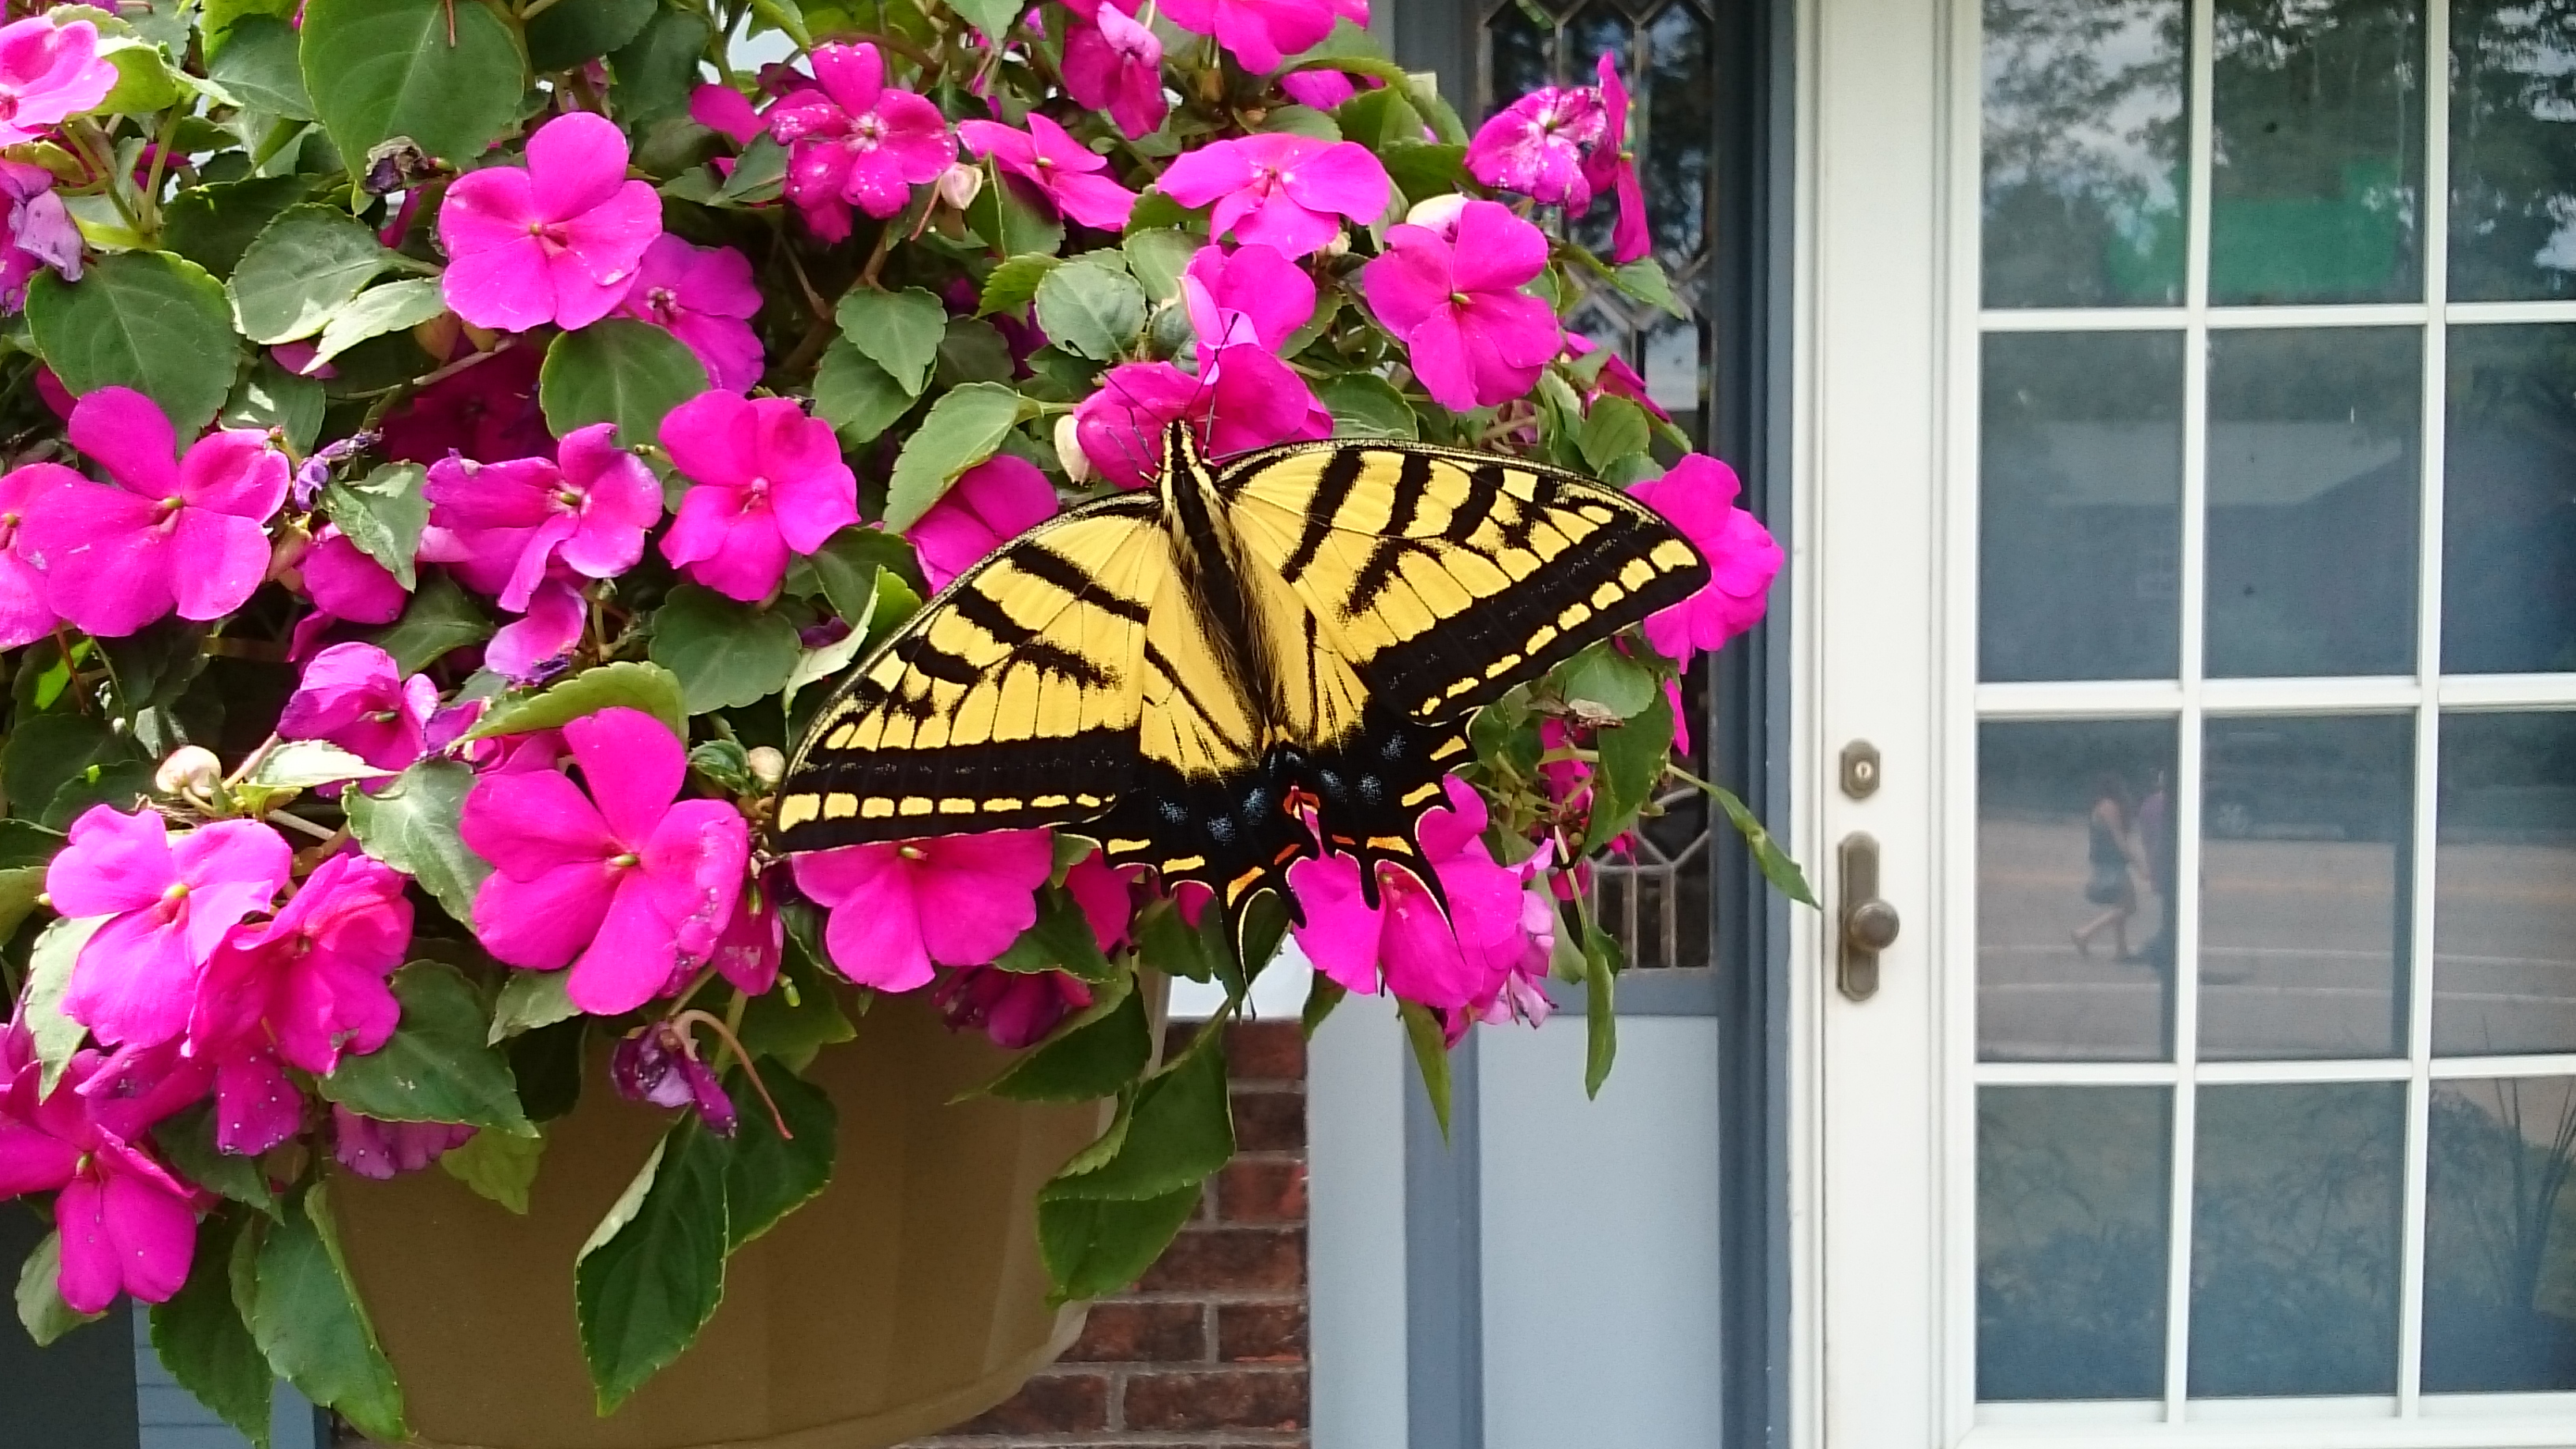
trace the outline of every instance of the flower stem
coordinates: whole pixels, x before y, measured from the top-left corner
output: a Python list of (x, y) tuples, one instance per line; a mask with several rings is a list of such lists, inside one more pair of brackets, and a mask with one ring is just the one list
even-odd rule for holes
[[(782, 1140), (793, 1140), (793, 1134), (750, 1056), (743, 1048), (733, 1029), (722, 1020), (703, 1010), (692, 1009), (681, 1013), (673, 1019), (674, 1025), (684, 1028), (692, 1024), (702, 1024), (717, 1033), (722, 1043), (741, 1063), (748, 1078), (765, 1105)], [(715, 1069), (720, 1075), (724, 1065), (720, 1060)], [(737, 1010), (742, 999), (737, 997)]]

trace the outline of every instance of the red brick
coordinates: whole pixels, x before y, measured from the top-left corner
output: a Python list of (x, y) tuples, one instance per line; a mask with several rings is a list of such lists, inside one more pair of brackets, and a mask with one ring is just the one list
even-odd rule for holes
[(1300, 1150), (1306, 1144), (1306, 1101), (1300, 1092), (1255, 1089), (1233, 1093), (1231, 1105), (1239, 1150), (1248, 1152)]
[(1234, 1228), (1186, 1228), (1137, 1286), (1139, 1292), (1164, 1293), (1216, 1290), (1247, 1294), (1296, 1292), (1305, 1282), (1304, 1232), (1299, 1229)]
[(1093, 1306), (1082, 1336), (1064, 1356), (1066, 1362), (1135, 1362), (1190, 1363), (1206, 1360), (1209, 1352), (1204, 1307), (1195, 1303), (1145, 1303), (1112, 1301)]
[(1307, 1215), (1306, 1171), (1303, 1162), (1295, 1159), (1237, 1159), (1222, 1170), (1218, 1180), (1218, 1217), (1229, 1222), (1303, 1222)]
[(1250, 1362), (1295, 1363), (1305, 1361), (1308, 1351), (1308, 1323), (1306, 1306), (1302, 1302), (1282, 1304), (1226, 1304), (1218, 1306), (1218, 1356), (1223, 1362)]
[(1209, 1371), (1139, 1374), (1126, 1380), (1123, 1400), (1127, 1427), (1147, 1431), (1292, 1430), (1305, 1427), (1308, 1410), (1308, 1385), (1305, 1370), (1243, 1369)]
[(1014, 1397), (977, 1418), (946, 1432), (962, 1436), (1026, 1435), (1100, 1430), (1106, 1428), (1110, 1380), (1103, 1374), (1050, 1372), (1031, 1378)]
[(1235, 1023), (1229, 1027), (1225, 1041), (1230, 1076), (1236, 1081), (1270, 1080), (1277, 1081), (1303, 1081), (1306, 1075), (1305, 1039), (1299, 1023), (1286, 1020)]

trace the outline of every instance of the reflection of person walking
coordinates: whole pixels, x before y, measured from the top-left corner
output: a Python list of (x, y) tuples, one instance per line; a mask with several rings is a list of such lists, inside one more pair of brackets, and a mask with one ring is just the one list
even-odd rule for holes
[(2070, 933), (2078, 952), (2089, 958), (2093, 939), (2106, 929), (2112, 930), (2119, 959), (2131, 959), (2126, 927), (2138, 904), (2132, 866), (2138, 851), (2133, 838), (2134, 812), (2126, 782), (2117, 773), (2105, 772), (2097, 781), (2094, 804), (2089, 814), (2088, 864), (2090, 872), (2084, 891), (2087, 901), (2105, 908), (2099, 916)]
[(2141, 957), (2158, 966), (2170, 965), (2173, 953), (2174, 863), (2170, 793), (2166, 772), (2160, 769), (2154, 772), (2149, 793), (2136, 811), (2137, 843), (2144, 858), (2143, 871), (2157, 899), (2156, 928), (2141, 950)]

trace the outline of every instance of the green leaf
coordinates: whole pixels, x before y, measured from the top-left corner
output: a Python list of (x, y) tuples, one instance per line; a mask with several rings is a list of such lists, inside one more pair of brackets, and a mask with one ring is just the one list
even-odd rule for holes
[(313, 1402), (335, 1410), (371, 1439), (397, 1444), (411, 1438), (402, 1393), (348, 1273), (339, 1245), (324, 1187), (317, 1183), (289, 1208), (283, 1221), (268, 1229), (259, 1241), (249, 1323), (251, 1334), (271, 1367)]
[(1214, 958), (1225, 950), (1219, 933), (1191, 926), (1167, 897), (1148, 906), (1137, 921), (1138, 961), (1147, 968), (1178, 978), (1207, 983), (1217, 975)]
[(477, 0), (310, 0), (301, 27), (301, 69), (315, 109), (341, 156), (359, 159), (385, 140), (404, 135), (432, 155), (462, 166), (474, 163), (489, 143), (518, 127), (528, 77), (517, 39), (497, 8)]
[(891, 570), (918, 591), (924, 584), (913, 548), (899, 536), (874, 527), (850, 526), (839, 531), (810, 559), (834, 611), (856, 628), (866, 628), (876, 602), (875, 583), (878, 569)]
[(394, 1035), (377, 1052), (343, 1057), (337, 1070), (317, 1082), (324, 1097), (356, 1112), (386, 1121), (456, 1123), (526, 1135), (535, 1130), (523, 1111), (507, 1056), (488, 1042), (490, 1024), (478, 994), (458, 969), (443, 962), (416, 961), (396, 972), (391, 984), (403, 1011)]
[(283, 211), (246, 250), (227, 286), (237, 329), (256, 343), (273, 344), (314, 336), (378, 274), (403, 260), (380, 243), (372, 230), (336, 206), (309, 202)]
[(944, 389), (972, 382), (1010, 383), (1018, 369), (1008, 342), (993, 324), (976, 318), (957, 317), (949, 320), (941, 340), (932, 384)]
[(553, 729), (608, 707), (629, 707), (653, 715), (682, 740), (687, 736), (687, 712), (681, 680), (661, 665), (639, 661), (617, 661), (574, 674), (541, 691), (491, 708), (462, 738), (468, 741)]
[(1301, 1012), (1301, 1034), (1311, 1040), (1324, 1022), (1348, 995), (1348, 990), (1319, 971), (1312, 976), (1307, 997)]
[(373, 766), (346, 749), (325, 740), (311, 739), (280, 743), (264, 753), (246, 779), (249, 784), (289, 790), (307, 789), (336, 781), (381, 779), (396, 773)]
[(371, 794), (353, 788), (342, 796), (349, 827), (367, 854), (415, 878), (456, 921), (471, 921), (474, 895), (492, 868), (464, 844), (458, 831), (462, 805), (475, 777), (472, 770), (461, 762), (432, 758), (415, 764)]
[(263, 355), (245, 371), (219, 417), (220, 425), (228, 428), (277, 429), (297, 454), (310, 453), (319, 436), (328, 403), (326, 388), (321, 379), (299, 376), (286, 370), (271, 356)]
[(370, 288), (338, 310), (324, 327), (316, 345), (314, 362), (325, 363), (365, 340), (411, 328), (442, 315), (448, 309), (439, 280), (410, 277)]
[(756, 1058), (767, 1057), (799, 1070), (822, 1047), (852, 1040), (857, 1032), (828, 979), (791, 952), (782, 966), (782, 979), (775, 988), (749, 1001), (738, 1034), (745, 1051)]
[(836, 1159), (838, 1114), (822, 1089), (785, 1070), (774, 1067), (760, 1076), (792, 1136), (782, 1138), (765, 1102), (739, 1067), (727, 1086), (738, 1117), (738, 1132), (726, 1149), (727, 1256), (760, 1237), (797, 1208), (821, 1193), (831, 1181)]
[(520, 1089), (522, 1103), (533, 1122), (546, 1123), (565, 1117), (578, 1105), (583, 1083), (588, 1018), (577, 1016), (511, 1038), (506, 1046)]
[(292, 120), (314, 120), (314, 110), (300, 70), (298, 32), (283, 18), (267, 15), (245, 16), (227, 29), (222, 47), (211, 51), (206, 73), (247, 107), (266, 114)]
[(603, 422), (615, 422), (617, 445), (629, 448), (656, 441), (662, 421), (673, 408), (708, 389), (708, 376), (693, 352), (668, 331), (632, 318), (610, 318), (577, 331), (560, 333), (549, 346), (540, 374), (540, 401), (549, 429), (561, 438), (578, 427)]
[(1113, 974), (1084, 913), (1060, 887), (1046, 886), (1038, 893), (1039, 916), (992, 964), (1001, 970), (1023, 973), (1062, 971), (1088, 982), (1107, 981)]
[(48, 1347), (73, 1330), (102, 1319), (104, 1314), (79, 1314), (62, 1300), (58, 1288), (61, 1243), (59, 1231), (49, 1233), (22, 1263), (15, 1298), (20, 1321), (38, 1348)]
[(513, 970), (498, 993), (487, 1041), (496, 1046), (508, 1039), (577, 1017), (581, 1014), (568, 995), (569, 971)]
[(293, 15), (301, 0), (204, 0), (200, 9), (203, 43), (208, 50), (218, 49), (224, 43), (231, 28), (247, 16), (264, 15), (284, 19)]
[(1429, 143), (1416, 140), (1408, 142), (1391, 142), (1378, 148), (1379, 158), (1405, 201), (1416, 202), (1459, 191), (1466, 180), (1464, 164), (1465, 145)]
[(1416, 439), (1419, 435), (1418, 420), (1400, 392), (1385, 379), (1370, 373), (1347, 373), (1329, 379), (1318, 390), (1318, 396), (1333, 416), (1335, 437)]
[(621, 117), (633, 124), (685, 112), (690, 92), (699, 79), (699, 63), (713, 30), (706, 19), (696, 13), (665, 8), (655, 13), (633, 40), (609, 56), (609, 67), (615, 82), (612, 96)]
[(177, 1383), (259, 1449), (269, 1449), (273, 1374), (233, 1300), (228, 1267), (240, 1225), (224, 1216), (212, 1216), (201, 1223), (197, 1250), (188, 1281), (174, 1297), (150, 1310), (150, 1332), (154, 1352)]
[(1596, 474), (1605, 474), (1615, 462), (1647, 452), (1651, 442), (1651, 430), (1645, 410), (1629, 399), (1614, 396), (1601, 398), (1593, 404), (1583, 424), (1577, 444), (1585, 460)]
[(1152, 1028), (1144, 997), (1134, 989), (1132, 975), (1120, 975), (1098, 989), (1092, 1006), (1063, 1023), (1049, 1038), (1023, 1055), (981, 1091), (992, 1096), (1021, 1101), (1085, 1101), (1112, 1096), (1133, 1082), (1149, 1066), (1153, 1049)]
[(238, 351), (223, 284), (194, 263), (164, 252), (136, 251), (93, 258), (81, 282), (69, 284), (49, 270), (40, 270), (29, 290), (25, 312), (38, 349), (68, 391), (78, 396), (109, 386), (135, 387), (161, 407), (181, 436), (193, 436), (213, 418), (231, 391)]
[(1428, 1009), (1415, 1002), (1398, 1001), (1399, 1014), (1428, 1099), (1446, 1142), (1450, 1134), (1452, 1089), (1451, 1068), (1444, 1031), (1439, 1020)]
[(1813, 907), (1819, 906), (1799, 864), (1779, 847), (1773, 836), (1743, 801), (1726, 788), (1705, 782), (1696, 782), (1716, 802), (1743, 839), (1767, 881), (1793, 901)]
[(1558, 677), (1562, 693), (1570, 700), (1587, 702), (1623, 720), (1638, 715), (1662, 695), (1659, 683), (1650, 669), (1604, 642), (1590, 647), (1564, 664)]
[(216, 1139), (217, 1124), (214, 1104), (207, 1101), (154, 1125), (150, 1135), (165, 1161), (185, 1179), (274, 1218), (281, 1214), (279, 1199), (258, 1159), (221, 1152)]
[(891, 294), (861, 287), (841, 298), (834, 315), (842, 337), (885, 372), (908, 396), (918, 397), (925, 386), (948, 321), (944, 306), (935, 295), (917, 288)]
[(1678, 319), (1688, 320), (1690, 314), (1675, 296), (1659, 263), (1651, 258), (1642, 258), (1609, 270), (1608, 277), (1614, 287), (1632, 298), (1657, 308)]
[(1021, 399), (1008, 387), (978, 382), (958, 388), (940, 397), (900, 451), (890, 480), (883, 527), (898, 533), (918, 522), (962, 472), (991, 456), (1017, 421)]
[(1061, 250), (1066, 231), (1048, 204), (1034, 196), (1029, 186), (986, 162), (984, 184), (966, 210), (966, 222), (994, 250), (1005, 257), (1036, 253), (1054, 254)]
[(700, 586), (686, 583), (674, 589), (654, 617), (650, 658), (679, 679), (687, 712), (692, 715), (752, 704), (779, 691), (792, 671), (801, 649), (797, 628), (784, 616), (774, 611), (756, 610)]
[(1048, 272), (1035, 291), (1036, 318), (1053, 343), (1096, 361), (1111, 361), (1122, 355), (1134, 342), (1146, 319), (1145, 291), (1118, 261), (1116, 251), (1085, 252)]
[(489, 638), (494, 632), (493, 624), (453, 580), (442, 575), (417, 590), (412, 596), (400, 620), (373, 635), (374, 642), (391, 654), (405, 675), (419, 670), (454, 649)]
[(198, 264), (216, 278), (229, 278), (252, 243), (280, 213), (306, 199), (315, 183), (310, 175), (294, 174), (212, 183), (180, 191), (164, 209), (162, 242), (167, 248)]
[(1121, 1291), (1141, 1277), (1163, 1253), (1202, 1203), (1202, 1190), (1194, 1184), (1161, 1196), (1135, 1201), (1041, 1198), (1038, 1207), (1039, 1246), (1051, 1280), (1050, 1301), (1054, 1304), (1105, 1297)]
[(1616, 1019), (1614, 981), (1621, 964), (1618, 943), (1596, 925), (1586, 924), (1585, 959), (1587, 1046), (1585, 1082), (1588, 1097), (1596, 1097), (1612, 1069), (1616, 1053)]
[(1113, 1156), (1090, 1171), (1061, 1173), (1041, 1190), (1041, 1200), (1075, 1198), (1135, 1201), (1157, 1198), (1201, 1181), (1231, 1159), (1235, 1149), (1221, 1032), (1204, 1032), (1179, 1059), (1140, 1086), (1125, 1138)]
[(123, 757), (128, 747), (105, 718), (97, 714), (61, 713), (22, 719), (7, 737), (5, 749), (0, 749), (0, 786), (21, 813), (39, 817), (58, 793), (88, 768)]
[(80, 951), (111, 916), (59, 918), (46, 926), (31, 947), (24, 997), (23, 1020), (28, 1027), (40, 1069), (38, 1099), (50, 1098), (86, 1037), (85, 1029), (66, 1015), (62, 1007)]
[(1040, 281), (1060, 264), (1060, 258), (1045, 254), (1026, 254), (1009, 258), (994, 268), (984, 282), (979, 299), (978, 316), (1018, 309), (1032, 302)]
[(46, 867), (41, 865), (0, 868), (0, 941), (9, 940), (33, 913), (45, 890)]
[(715, 1311), (722, 1297), (728, 1231), (725, 1148), (690, 1114), (673, 1126), (579, 1253), (576, 1269), (576, 1303), (581, 1339), (602, 1416), (612, 1412), (653, 1375), (683, 1352)]
[(1332, 113), (1343, 138), (1361, 143), (1375, 153), (1391, 143), (1404, 142), (1419, 144), (1425, 123), (1420, 113), (1412, 107), (1403, 91), (1394, 87), (1362, 89)]
[(1023, 8), (1020, 0), (949, 0), (951, 9), (977, 27), (987, 39), (997, 41), (1007, 37), (1011, 27)]
[(1653, 691), (1651, 704), (1623, 724), (1605, 726), (1596, 731), (1595, 746), (1600, 761), (1594, 775), (1595, 788), (1582, 853), (1588, 856), (1631, 828), (1668, 767), (1674, 720), (1669, 701), (1659, 688)]
[(527, 1136), (481, 1130), (459, 1147), (449, 1149), (438, 1161), (443, 1170), (479, 1195), (522, 1217), (528, 1213), (533, 1185), (541, 1165), (545, 1139), (541, 1129)]
[(541, 72), (566, 70), (632, 43), (657, 10), (657, 0), (557, 0), (525, 21), (525, 35), (531, 67)]
[(725, 201), (747, 205), (764, 204), (778, 196), (791, 153), (770, 135), (762, 134), (742, 151), (730, 176), (725, 179), (719, 194)]
[(877, 438), (910, 408), (915, 399), (888, 373), (862, 353), (845, 337), (837, 337), (827, 346), (813, 384), (816, 412), (830, 424), (845, 447), (857, 448)]
[(335, 479), (326, 486), (321, 497), (322, 508), (353, 544), (388, 570), (407, 591), (417, 586), (415, 560), (430, 506), (425, 494), (426, 469), (417, 463), (399, 462), (380, 466), (361, 479)]
[(1180, 296), (1182, 275), (1198, 250), (1206, 244), (1205, 239), (1177, 229), (1155, 228), (1129, 231), (1121, 245), (1128, 268), (1152, 301), (1169, 301)]
[(137, 37), (101, 35), (97, 47), (98, 57), (111, 62), (119, 78), (109, 93), (89, 114), (145, 116), (174, 106), (187, 92), (159, 47)]

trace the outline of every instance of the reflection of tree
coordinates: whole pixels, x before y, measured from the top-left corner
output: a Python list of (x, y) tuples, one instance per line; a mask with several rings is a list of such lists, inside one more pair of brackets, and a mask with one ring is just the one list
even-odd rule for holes
[(1988, 1400), (2143, 1398), (2161, 1393), (2165, 1314), (2167, 1093), (2162, 1088), (1985, 1088), (1979, 1098), (1977, 1395)]
[(1984, 215), (1986, 298), (1989, 305), (2082, 305), (2179, 302), (2182, 273), (2180, 198), (2185, 149), (2183, 108), (2185, 11), (2171, 0), (1986, 0), (1985, 29)]
[(2451, 292), (2459, 298), (2520, 298), (2576, 294), (2576, 0), (2453, 0), (2452, 15)]
[(2576, 1387), (2576, 1322), (2569, 1317), (2565, 1225), (2571, 1202), (2565, 1191), (2576, 1160), (2576, 1094), (2565, 1079), (2503, 1080), (2445, 1086), (2432, 1099), (2427, 1227), (2424, 1387), (2429, 1391), (2531, 1391)]
[[(2576, 326), (2455, 326), (2449, 333), (2449, 422), (2444, 481), (2443, 666), (2447, 672), (2549, 671), (2576, 668)], [(2576, 133), (2561, 144), (2576, 154)]]

